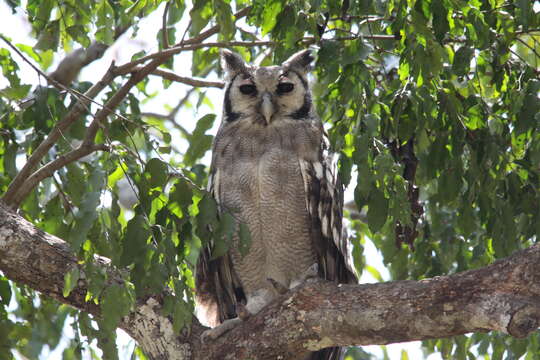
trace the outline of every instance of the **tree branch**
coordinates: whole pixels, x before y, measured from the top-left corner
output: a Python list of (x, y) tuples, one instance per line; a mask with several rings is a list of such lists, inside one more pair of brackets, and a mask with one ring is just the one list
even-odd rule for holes
[[(160, 69), (156, 69), (149, 74), (159, 76), (165, 79), (175, 82), (183, 83), (195, 87), (211, 87), (222, 88), (224, 87), (224, 83), (220, 81), (210, 81), (199, 78), (188, 77), (180, 76), (172, 72)], [(130, 69), (124, 68), (125, 73), (119, 71), (115, 72), (120, 75), (127, 73), (139, 71), (142, 67), (137, 67)]]
[(167, 2), (164, 9), (162, 17), (162, 45), (164, 49), (165, 49), (169, 48), (168, 35), (167, 23), (167, 19), (169, 8), (171, 3)]
[(12, 205), (18, 208), (20, 204), (26, 197), (42, 180), (51, 176), (58, 170), (69, 164), (78, 160), (96, 151), (110, 151), (109, 147), (104, 144), (90, 144), (86, 145), (82, 144), (79, 147), (65, 154), (61, 155), (54, 160), (51, 161), (36, 171), (27, 179), (24, 182), (19, 188), (12, 201)]
[[(137, 306), (119, 325), (138, 341), (150, 358), (192, 359), (296, 359), (307, 351), (313, 351), (330, 346), (381, 344), (446, 337), (473, 332), (501, 331), (516, 337), (524, 337), (537, 329), (540, 319), (540, 245), (536, 245), (486, 267), (457, 274), (418, 281), (398, 281), (386, 283), (355, 285), (339, 285), (321, 280), (309, 281), (281, 297), (241, 325), (209, 344), (201, 344), (199, 338), (204, 328), (195, 320), (190, 332), (173, 333), (170, 319), (161, 315), (163, 294), (159, 294), (143, 299), (138, 299)], [(99, 316), (99, 308), (92, 302), (85, 302), (86, 282), (81, 280), (67, 298), (62, 295), (64, 276), (77, 262), (68, 245), (63, 241), (38, 229), (0, 204), (0, 270), (10, 279), (24, 284), (62, 302)], [(96, 264), (106, 269), (113, 281), (122, 281), (117, 271), (110, 266), (107, 258), (95, 257)]]
[(22, 185), (34, 171), (42, 159), (59, 139), (66, 130), (86, 111), (89, 104), (88, 98), (92, 99), (98, 95), (113, 79), (114, 64), (112, 64), (100, 81), (99, 81), (86, 91), (83, 98), (79, 98), (78, 101), (62, 120), (57, 123), (46, 138), (39, 145), (30, 156), (21, 170), (11, 182), (7, 190), (1, 199), (6, 204), (13, 207), (16, 195)]
[(202, 79), (198, 78), (186, 77), (177, 75), (171, 72), (159, 69), (155, 69), (150, 75), (156, 75), (168, 80), (175, 82), (178, 82), (195, 87), (209, 87), (222, 88), (224, 87), (224, 83), (220, 81), (209, 81)]
[[(51, 78), (63, 85), (68, 86), (76, 79), (82, 68), (94, 61), (101, 58), (110, 45), (95, 41), (93, 41), (88, 48), (80, 48), (70, 53), (61, 61), (57, 67), (49, 76)], [(116, 40), (131, 26), (117, 27), (114, 36), (114, 40)]]
[[(58, 123), (46, 139), (36, 149), (23, 168), (12, 181), (1, 200), (10, 207), (16, 208), (33, 187), (23, 185), (42, 159), (59, 138), (62, 132), (70, 126), (83, 112), (89, 101), (93, 102), (93, 98), (122, 70), (116, 72), (112, 65), (103, 80), (88, 90), (89, 95), (77, 93), (79, 101), (63, 120)], [(151, 62), (134, 72), (125, 84), (98, 110), (86, 131), (85, 138), (81, 147), (87, 148), (94, 144), (94, 140), (98, 130), (107, 116), (112, 113), (134, 86), (155, 70), (174, 53), (168, 50), (155, 54)], [(219, 31), (219, 25), (216, 25), (195, 37), (187, 40), (183, 37), (179, 44), (180, 48), (188, 44), (195, 44), (206, 39)], [(49, 77), (30, 63), (35, 69), (54, 85), (70, 92), (75, 91), (66, 87), (53, 78)], [(235, 14), (236, 19), (246, 16), (251, 7), (246, 7)], [(24, 56), (14, 46), (13, 48), (26, 60)], [(10, 45), (12, 44), (6, 38), (0, 37)], [(130, 70), (125, 72), (130, 72), (134, 65), (130, 65)], [(19, 192), (22, 187), (25, 193)]]

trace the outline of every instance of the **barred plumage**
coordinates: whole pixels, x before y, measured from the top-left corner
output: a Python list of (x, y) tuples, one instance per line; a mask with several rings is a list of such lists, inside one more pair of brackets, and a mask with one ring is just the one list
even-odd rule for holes
[[(329, 153), (328, 142), (322, 125), (314, 110), (307, 80), (307, 73), (314, 57), (306, 50), (294, 55), (280, 66), (258, 67), (245, 64), (240, 56), (228, 51), (222, 53), (223, 65), (227, 76), (222, 123), (214, 141), (209, 189), (222, 210), (232, 211), (237, 218), (248, 226), (252, 240), (248, 253), (242, 257), (235, 245), (239, 241), (236, 237), (226, 255), (212, 260), (212, 243), (202, 249), (196, 272), (197, 301), (206, 312), (207, 321), (213, 326), (221, 324), (205, 334), (209, 337), (215, 338), (239, 323), (236, 310), (240, 303), (250, 313), (256, 313), (283, 291), (298, 285), (309, 276), (314, 264), (318, 264), (318, 275), (328, 280), (344, 283), (357, 281), (347, 262), (347, 244), (342, 227), (343, 187), (338, 179), (333, 156)], [(340, 348), (332, 348), (306, 355), (309, 359), (339, 359)]]

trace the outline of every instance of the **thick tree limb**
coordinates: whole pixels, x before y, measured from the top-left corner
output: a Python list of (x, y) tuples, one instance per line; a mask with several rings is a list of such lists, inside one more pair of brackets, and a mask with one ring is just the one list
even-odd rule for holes
[[(329, 346), (381, 344), (452, 336), (472, 332), (500, 331), (518, 337), (524, 337), (537, 329), (540, 321), (540, 245), (536, 245), (486, 267), (457, 274), (418, 281), (398, 281), (386, 283), (358, 285), (338, 285), (320, 280), (311, 281), (284, 295), (257, 315), (212, 343), (202, 345), (198, 339), (203, 328), (195, 321), (190, 332), (174, 333), (170, 319), (161, 315), (161, 295), (139, 300), (137, 307), (120, 325), (137, 340), (151, 358), (186, 359), (274, 359), (279, 358), (294, 359), (304, 352), (316, 350)], [(78, 263), (65, 242), (36, 228), (24, 219), (0, 205), (0, 269), (8, 278), (31, 287), (62, 302), (98, 316), (100, 308), (84, 301), (86, 290), (84, 280), (65, 299), (62, 294), (64, 274)], [(117, 273), (104, 258), (96, 257), (95, 262), (109, 270), (113, 282)]]

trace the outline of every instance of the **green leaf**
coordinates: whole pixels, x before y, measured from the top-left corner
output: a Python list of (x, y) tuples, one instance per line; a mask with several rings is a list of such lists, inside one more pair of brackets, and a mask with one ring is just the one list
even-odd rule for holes
[(462, 76), (466, 75), (469, 71), (470, 64), (472, 57), (474, 53), (474, 49), (466, 45), (462, 45), (456, 52), (454, 56), (453, 66), (452, 69), (454, 73), (458, 76)]
[(264, 9), (262, 13), (262, 22), (261, 26), (262, 36), (264, 36), (269, 33), (273, 29), (277, 22), (278, 16), (282, 9), (282, 5), (281, 1), (277, 0), (270, 0), (264, 4)]
[(102, 312), (103, 323), (106, 331), (111, 331), (116, 328), (121, 318), (129, 313), (134, 303), (134, 294), (125, 286), (113, 284), (107, 287), (103, 295), (100, 299), (100, 305)]
[(231, 245), (236, 226), (236, 222), (233, 216), (229, 212), (225, 212), (221, 214), (219, 224), (219, 228), (214, 237), (214, 245), (212, 249), (212, 259), (225, 255)]
[(170, 5), (167, 20), (167, 25), (173, 25), (180, 21), (185, 10), (186, 6), (185, 2), (182, 0), (173, 0), (175, 1), (170, 1)]
[(68, 297), (71, 292), (77, 285), (80, 278), (80, 272), (78, 266), (74, 266), (65, 274), (64, 279), (63, 297)]
[(188, 166), (193, 166), (197, 160), (199, 160), (210, 148), (212, 143), (213, 137), (210, 135), (205, 135), (205, 132), (211, 128), (213, 124), (216, 117), (215, 114), (207, 114), (198, 120), (197, 123), (196, 128), (188, 139), (190, 143), (190, 145), (185, 155), (184, 159), (184, 163)]
[(190, 32), (191, 35), (196, 35), (200, 33), (203, 28), (207, 25), (213, 15), (212, 2), (204, 0), (196, 0), (193, 2), (193, 6), (190, 12), (191, 23)]
[[(10, 302), (12, 294), (8, 279), (4, 276), (0, 276), (0, 305), (8, 306)], [(1, 317), (0, 320), (1, 322)]]
[(73, 25), (66, 28), (66, 32), (76, 41), (82, 45), (83, 47), (87, 47), (91, 45), (91, 41), (88, 35), (88, 30), (85, 26), (78, 24), (75, 25)]
[(349, 42), (345, 47), (343, 55), (343, 65), (351, 64), (355, 63), (359, 61), (364, 60), (369, 56), (373, 49), (368, 45), (361, 39), (356, 39)]
[(379, 231), (383, 226), (386, 222), (388, 214), (389, 204), (389, 200), (385, 197), (383, 192), (378, 189), (373, 189), (369, 196), (367, 216), (368, 225), (371, 232), (375, 233)]
[(192, 203), (193, 192), (190, 185), (183, 179), (177, 180), (172, 189), (169, 198), (168, 208), (175, 214), (179, 217), (184, 217), (188, 216), (188, 208)]
[(108, 0), (101, 0), (98, 4), (96, 9), (97, 13), (97, 23), (96, 40), (101, 42), (105, 44), (112, 44), (114, 40), (114, 11), (110, 5)]
[(383, 279), (379, 271), (374, 267), (370, 265), (366, 265), (365, 268), (365, 270), (369, 272), (377, 281), (382, 282), (383, 280)]
[(157, 158), (153, 158), (146, 162), (145, 173), (149, 175), (149, 184), (151, 188), (159, 187), (163, 188), (167, 181), (169, 177), (168, 164)]
[(234, 19), (230, 5), (228, 1), (220, 0), (213, 0), (213, 5), (218, 24), (220, 25), (220, 34), (223, 39), (227, 40), (231, 38), (234, 32)]
[(190, 308), (187, 303), (181, 300), (177, 299), (176, 300), (173, 313), (173, 331), (178, 334), (183, 328), (191, 324), (193, 316)]
[(140, 256), (146, 253), (147, 244), (148, 238), (152, 235), (143, 216), (141, 215), (137, 215), (129, 221), (126, 230), (126, 232), (122, 239), (123, 249), (120, 260), (119, 259), (120, 266), (126, 266), (132, 263), (144, 262), (144, 256)]
[(449, 29), (449, 24), (447, 18), (448, 14), (448, 10), (444, 4), (443, 0), (432, 0), (431, 4), (431, 8), (433, 12), (433, 25), (435, 32), (435, 36), (438, 41), (442, 42)]
[(39, 35), (37, 43), (33, 48), (44, 51), (51, 50), (56, 51), (57, 47), (58, 48), (60, 36), (60, 23), (58, 19), (47, 24), (44, 30)]
[(210, 194), (206, 193), (200, 201), (199, 200), (198, 206), (199, 212), (197, 216), (199, 226), (204, 227), (215, 224), (217, 217), (217, 207), (215, 201)]
[(39, 62), (40, 62), (41, 59), (38, 53), (36, 53), (32, 47), (28, 45), (22, 44), (16, 44), (16, 47), (23, 52), (30, 56), (34, 61)]

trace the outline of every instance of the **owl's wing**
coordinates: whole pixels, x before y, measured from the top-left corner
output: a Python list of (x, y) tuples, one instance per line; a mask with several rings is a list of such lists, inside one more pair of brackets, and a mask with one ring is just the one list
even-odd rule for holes
[[(208, 241), (202, 248), (197, 262), (196, 273), (196, 298), (198, 305), (204, 313), (205, 318), (211, 326), (215, 326), (227, 319), (236, 317), (236, 307), (237, 303), (241, 302), (245, 303), (245, 296), (241, 286), (240, 281), (233, 268), (231, 259), (229, 254), (213, 259), (212, 255), (213, 241)], [(220, 175), (218, 170), (212, 169), (209, 176), (208, 189), (218, 204), (220, 203), (219, 194)]]
[(328, 139), (325, 132), (317, 161), (299, 160), (306, 193), (306, 205), (311, 218), (312, 226), (312, 241), (318, 257), (319, 275), (325, 279), (342, 283), (356, 283), (357, 279), (348, 255), (348, 243), (346, 233), (342, 226), (344, 188), (337, 175), (337, 161), (334, 161), (334, 154), (330, 153)]

